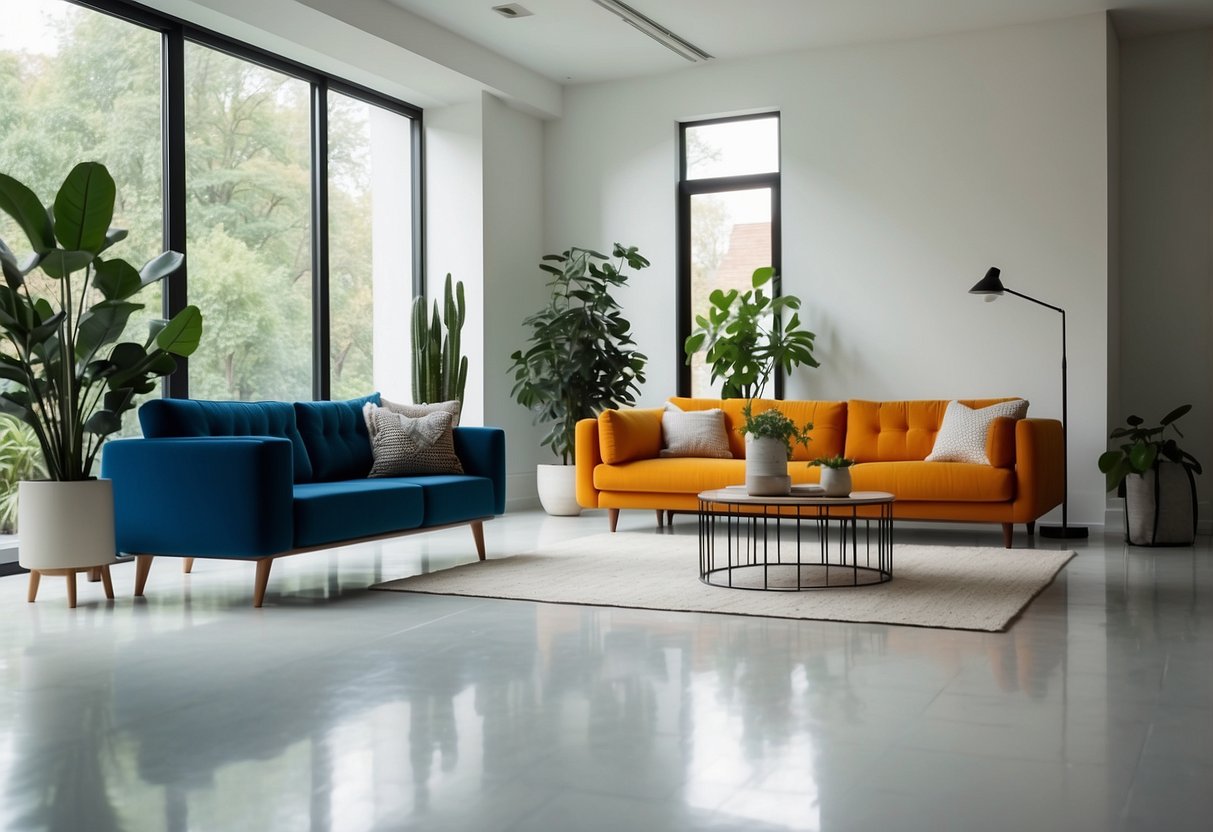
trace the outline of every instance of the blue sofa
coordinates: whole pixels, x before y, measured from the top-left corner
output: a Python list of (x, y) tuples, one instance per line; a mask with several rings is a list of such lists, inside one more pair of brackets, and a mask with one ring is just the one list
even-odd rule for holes
[(136, 594), (141, 596), (154, 556), (183, 556), (187, 573), (195, 557), (256, 560), (254, 606), (261, 607), (272, 563), (277, 557), (377, 538), (469, 524), (480, 560), (485, 558), (483, 522), (505, 511), (505, 436), (500, 428), (455, 427), (454, 444), (465, 474), (367, 479), (373, 460), (362, 405), (380, 399), (376, 394), (364, 398), (337, 402), (227, 402), (163, 399), (146, 402), (138, 411), (144, 438), (111, 441), (104, 446), (100, 476), (113, 480), (118, 551), (137, 556)]

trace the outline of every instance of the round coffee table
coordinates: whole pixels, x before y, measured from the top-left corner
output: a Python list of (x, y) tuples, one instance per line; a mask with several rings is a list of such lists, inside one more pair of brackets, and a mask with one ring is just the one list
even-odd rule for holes
[(712, 586), (773, 591), (792, 591), (873, 585), (886, 582), (893, 578), (893, 494), (885, 492), (853, 492), (847, 497), (825, 497), (818, 487), (796, 486), (790, 496), (749, 496), (742, 485), (701, 492), (698, 497), (700, 580)]

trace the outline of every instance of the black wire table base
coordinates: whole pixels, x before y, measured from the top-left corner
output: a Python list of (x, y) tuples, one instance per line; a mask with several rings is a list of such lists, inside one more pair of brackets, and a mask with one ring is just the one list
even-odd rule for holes
[[(792, 591), (867, 586), (888, 582), (893, 578), (893, 495), (883, 499), (866, 499), (860, 502), (845, 498), (781, 499), (767, 503), (761, 498), (738, 497), (736, 501), (719, 497), (719, 490), (699, 496), (699, 580), (712, 586), (768, 591)], [(871, 507), (878, 513), (876, 517), (859, 517), (860, 505)]]

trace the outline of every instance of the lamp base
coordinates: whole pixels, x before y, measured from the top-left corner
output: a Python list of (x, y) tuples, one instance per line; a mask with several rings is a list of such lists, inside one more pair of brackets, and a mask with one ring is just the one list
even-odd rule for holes
[(1042, 538), (1060, 539), (1086, 539), (1089, 535), (1089, 529), (1085, 526), (1051, 525), (1043, 525), (1039, 527), (1039, 533)]

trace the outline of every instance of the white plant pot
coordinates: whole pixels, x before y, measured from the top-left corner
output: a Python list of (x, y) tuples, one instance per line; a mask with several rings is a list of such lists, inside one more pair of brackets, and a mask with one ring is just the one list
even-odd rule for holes
[(1196, 492), (1187, 472), (1182, 465), (1170, 462), (1160, 462), (1155, 469), (1148, 470), (1142, 475), (1130, 474), (1125, 478), (1126, 496), (1125, 504), (1127, 536), (1129, 543), (1136, 545), (1191, 545), (1195, 539), (1194, 505)]
[(850, 468), (831, 468), (822, 466), (820, 483), (824, 490), (824, 495), (828, 497), (848, 497), (852, 490), (852, 480)]
[(112, 481), (104, 479), (62, 482), (52, 481), (23, 481), (19, 483), (18, 510), (19, 562), (26, 569), (37, 570), (89, 568), (113, 563), (116, 558)]
[(540, 503), (547, 514), (555, 516), (578, 516), (582, 511), (576, 497), (575, 465), (538, 464), (537, 469), (537, 486)]
[(753, 496), (779, 496), (789, 494), (791, 489), (791, 479), (787, 471), (788, 453), (785, 445), (781, 440), (764, 437), (758, 438), (746, 436), (745, 486), (747, 494)]

